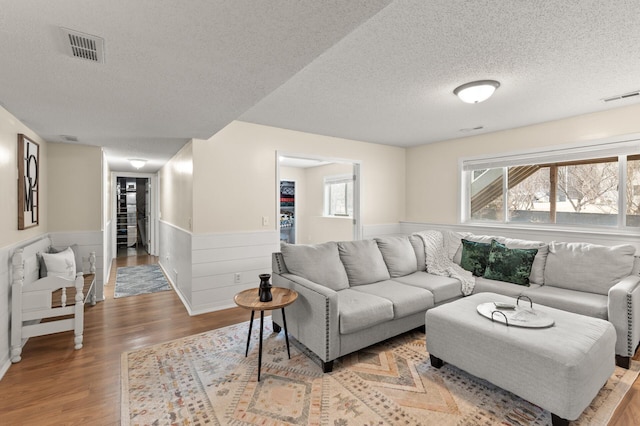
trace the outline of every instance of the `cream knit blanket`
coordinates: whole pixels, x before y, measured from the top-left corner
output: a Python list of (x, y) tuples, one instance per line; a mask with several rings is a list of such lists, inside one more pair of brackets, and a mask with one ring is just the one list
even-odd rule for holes
[(454, 233), (448, 232), (446, 236), (441, 231), (425, 231), (416, 233), (423, 241), (425, 246), (426, 262), (426, 271), (435, 275), (451, 277), (460, 281), (462, 285), (461, 289), (464, 296), (471, 295), (475, 285), (475, 279), (471, 272), (467, 271), (452, 261), (460, 241), (457, 237), (458, 245), (453, 246), (453, 239), (449, 236)]

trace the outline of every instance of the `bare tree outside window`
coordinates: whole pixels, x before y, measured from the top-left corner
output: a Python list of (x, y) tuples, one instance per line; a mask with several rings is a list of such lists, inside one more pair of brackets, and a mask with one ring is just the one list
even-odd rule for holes
[(618, 162), (607, 162), (605, 163), (591, 163), (558, 167), (558, 193), (565, 195), (567, 201), (575, 212), (617, 214), (618, 210)]

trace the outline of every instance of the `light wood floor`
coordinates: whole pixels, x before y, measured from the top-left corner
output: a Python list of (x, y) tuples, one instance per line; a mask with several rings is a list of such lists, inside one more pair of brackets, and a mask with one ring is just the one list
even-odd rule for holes
[[(174, 291), (116, 299), (112, 299), (117, 267), (157, 262), (157, 258), (148, 255), (117, 259), (111, 272), (111, 280), (105, 288), (105, 301), (85, 309), (84, 348), (78, 351), (73, 350), (73, 336), (71, 332), (31, 338), (24, 349), (22, 362), (11, 366), (0, 383), (0, 425), (92, 425), (118, 425), (120, 417), (120, 357), (123, 352), (248, 320), (249, 312), (238, 308), (190, 317)], [(640, 425), (640, 378), (615, 413), (610, 426)], [(640, 359), (640, 352), (635, 358)]]

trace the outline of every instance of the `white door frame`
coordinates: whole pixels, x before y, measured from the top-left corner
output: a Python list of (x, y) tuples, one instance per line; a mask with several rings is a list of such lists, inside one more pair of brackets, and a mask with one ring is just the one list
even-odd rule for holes
[(315, 160), (320, 161), (325, 161), (331, 163), (349, 163), (353, 165), (354, 182), (353, 195), (353, 240), (360, 240), (362, 236), (361, 207), (360, 209), (361, 197), (361, 172), (362, 162), (359, 160), (331, 157), (319, 155), (296, 153), (281, 151), (276, 151), (276, 212), (275, 216), (276, 228), (278, 232), (278, 239), (280, 234), (280, 226), (279, 222), (280, 212), (280, 157), (284, 157)]
[(117, 258), (117, 225), (115, 227), (117, 215), (117, 177), (144, 178), (148, 178), (151, 186), (149, 196), (149, 214), (150, 228), (148, 249), (149, 255), (158, 256), (158, 239), (159, 224), (158, 220), (159, 214), (159, 192), (158, 183), (159, 181), (157, 173), (111, 172), (111, 184), (112, 190), (111, 194), (112, 204), (112, 220), (114, 224), (112, 227), (111, 237), (112, 256)]

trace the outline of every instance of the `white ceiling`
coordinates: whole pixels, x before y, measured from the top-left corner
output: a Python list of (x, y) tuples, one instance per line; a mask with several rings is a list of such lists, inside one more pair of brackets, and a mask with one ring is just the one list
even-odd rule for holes
[[(128, 0), (0, 0), (0, 104), (48, 141), (66, 141), (61, 135), (76, 136), (78, 143), (103, 146), (114, 171), (131, 171), (126, 158), (148, 158), (143, 172), (155, 171), (191, 138), (208, 138), (235, 119), (307, 132), (399, 146), (410, 146), (514, 127), (638, 103), (640, 96), (607, 103), (601, 99), (640, 89), (640, 2), (636, 0), (512, 0), (508, 1), (418, 0), (218, 0), (214, 1)], [(105, 64), (98, 64), (67, 56), (59, 28), (64, 27), (105, 38)], [(475, 105), (464, 104), (451, 93), (456, 86), (477, 79), (496, 79), (502, 84), (491, 100)], [(460, 132), (481, 125), (482, 130)]]

